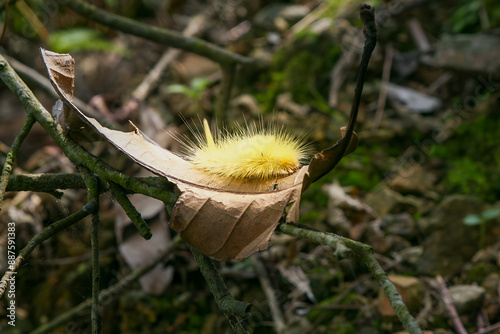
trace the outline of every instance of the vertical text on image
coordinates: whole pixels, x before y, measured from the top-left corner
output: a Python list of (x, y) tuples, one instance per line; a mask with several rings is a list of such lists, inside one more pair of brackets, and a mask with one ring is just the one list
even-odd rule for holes
[(7, 296), (10, 300), (7, 309), (8, 310), (7, 315), (10, 321), (7, 323), (12, 326), (15, 326), (16, 315), (15, 296), (15, 291), (16, 287), (15, 282), (15, 274), (18, 273), (14, 271), (15, 269), (16, 252), (15, 235), (15, 222), (9, 222), (8, 225), (7, 251), (8, 269), (11, 273), (11, 277), (8, 279), (9, 283), (9, 288)]

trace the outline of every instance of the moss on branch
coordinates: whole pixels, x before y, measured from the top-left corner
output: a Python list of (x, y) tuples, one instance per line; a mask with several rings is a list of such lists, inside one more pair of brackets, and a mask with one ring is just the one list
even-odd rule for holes
[(367, 266), (367, 267), (383, 289), (401, 322), (409, 332), (411, 334), (422, 334), (422, 332), (413, 316), (410, 313), (403, 301), (401, 296), (394, 285), (389, 279), (387, 275), (378, 262), (375, 257), (372, 248), (365, 244), (343, 237), (330, 233), (311, 230), (290, 224), (283, 223), (278, 226), (277, 230), (295, 237), (300, 238), (307, 239), (317, 243), (330, 246), (335, 249), (341, 243), (353, 251), (356, 256), (354, 257), (358, 262)]
[(236, 333), (247, 333), (247, 332), (242, 325), (243, 319), (247, 316), (250, 311), (251, 304), (234, 299), (229, 292), (212, 259), (201, 253), (192, 246), (189, 245), (195, 259), (199, 266), (200, 270), (206, 281), (219, 309), (225, 314), (231, 325)]

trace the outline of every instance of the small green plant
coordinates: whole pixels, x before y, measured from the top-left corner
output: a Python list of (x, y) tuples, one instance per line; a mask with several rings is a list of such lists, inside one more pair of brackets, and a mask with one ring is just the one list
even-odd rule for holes
[(206, 78), (195, 78), (190, 81), (189, 85), (176, 84), (168, 85), (167, 92), (171, 94), (180, 94), (185, 95), (190, 98), (194, 100), (199, 100), (203, 91), (211, 84)]
[(463, 223), (468, 226), (473, 226), (480, 225), (480, 236), (479, 247), (482, 248), (485, 246), (486, 228), (486, 223), (496, 218), (500, 217), (500, 209), (490, 209), (484, 211), (480, 214), (472, 214), (468, 215), (464, 218)]
[(193, 78), (189, 83), (189, 85), (177, 84), (173, 84), (168, 86), (166, 90), (168, 94), (179, 94), (184, 95), (187, 99), (189, 105), (193, 105), (197, 112), (202, 112), (202, 95), (206, 88), (210, 87), (210, 81), (205, 78)]
[(129, 53), (124, 47), (106, 40), (100, 33), (100, 32), (94, 29), (77, 27), (78, 28), (74, 28), (54, 31), (50, 34), (48, 42), (50, 48), (56, 52), (62, 53), (78, 51), (97, 51), (117, 53), (125, 56)]

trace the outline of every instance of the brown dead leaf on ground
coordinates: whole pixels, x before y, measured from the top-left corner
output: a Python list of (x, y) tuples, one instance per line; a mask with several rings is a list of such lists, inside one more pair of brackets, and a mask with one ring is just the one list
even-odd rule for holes
[(309, 165), (303, 167), (289, 176), (273, 180), (255, 181), (221, 178), (196, 169), (192, 164), (173, 153), (161, 147), (143, 133), (131, 122), (132, 132), (122, 132), (102, 127), (97, 120), (85, 116), (72, 102), (74, 83), (74, 77), (68, 74), (74, 73), (74, 61), (70, 54), (58, 54), (41, 49), (41, 53), (51, 81), (58, 94), (77, 116), (117, 148), (139, 164), (175, 184), (180, 195), (175, 205), (169, 226), (179, 233), (183, 239), (205, 254), (217, 260), (235, 259), (240, 260), (268, 247), (272, 234), (288, 207), (287, 222), (297, 222), (299, 215), (299, 203), (301, 194), (309, 185), (332, 169), (342, 156), (353, 151), (357, 144), (357, 136), (353, 133), (349, 145), (345, 145), (342, 139), (330, 148), (316, 154)]

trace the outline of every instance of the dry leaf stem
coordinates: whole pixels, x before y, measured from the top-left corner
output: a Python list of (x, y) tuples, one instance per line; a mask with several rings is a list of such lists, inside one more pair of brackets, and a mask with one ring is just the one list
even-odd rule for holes
[(365, 41), (357, 76), (357, 80), (355, 89), (355, 93), (352, 106), (351, 107), (350, 117), (348, 122), (346, 135), (344, 139), (346, 141), (345, 148), (346, 150), (352, 135), (356, 121), (360, 103), (367, 70), (371, 55), (377, 43), (377, 29), (375, 19), (374, 8), (365, 4), (360, 6), (360, 16), (363, 23), (363, 32), (365, 37)]
[(343, 244), (354, 252), (356, 256), (355, 259), (361, 263), (365, 264), (372, 274), (379, 283), (390, 302), (403, 326), (408, 330), (410, 334), (423, 334), (416, 321), (410, 313), (393, 283), (389, 279), (386, 273), (375, 258), (372, 248), (365, 244), (343, 237), (331, 233), (309, 230), (295, 225), (282, 223), (278, 226), (277, 230), (295, 237), (307, 239), (323, 245), (327, 245), (337, 249), (338, 242)]
[(307, 188), (310, 183), (314, 182), (328, 173), (337, 165), (344, 155), (350, 151), (354, 150), (357, 145), (358, 140), (354, 131), (360, 103), (367, 70), (370, 58), (377, 42), (377, 29), (375, 19), (374, 7), (364, 4), (360, 6), (359, 12), (363, 25), (363, 32), (365, 37), (365, 41), (357, 76), (357, 80), (354, 93), (353, 101), (347, 126), (342, 129), (344, 134), (342, 139), (331, 147), (323, 150), (315, 154), (309, 165), (309, 175), (304, 185), (303, 189)]
[[(142, 266), (120, 279), (118, 282), (106, 289), (100, 291), (99, 295), (100, 305), (104, 305), (109, 303), (115, 298), (120, 296), (124, 290), (128, 287), (130, 283), (134, 282), (141, 277), (157, 266), (157, 264), (163, 261), (172, 254), (172, 251), (181, 244), (182, 239), (178, 236), (176, 236), (167, 248), (149, 263)], [(33, 331), (29, 334), (40, 334), (51, 333), (56, 328), (67, 323), (72, 319), (78, 317), (86, 313), (84, 312), (92, 306), (92, 299), (88, 299), (68, 311), (60, 315), (49, 322), (44, 324)]]
[(240, 55), (198, 38), (184, 36), (180, 33), (166, 29), (153, 26), (146, 24), (115, 14), (106, 11), (80, 0), (71, 0), (65, 5), (77, 13), (87, 18), (105, 26), (158, 43), (198, 54), (214, 61), (222, 65), (237, 64), (260, 66), (264, 65), (260, 60)]
[(243, 319), (247, 316), (250, 310), (251, 304), (234, 299), (230, 294), (225, 283), (219, 273), (212, 259), (196, 250), (194, 247), (188, 244), (195, 259), (199, 266), (200, 270), (206, 281), (218, 307), (226, 316), (230, 323), (236, 333), (248, 333), (243, 327), (242, 324)]

